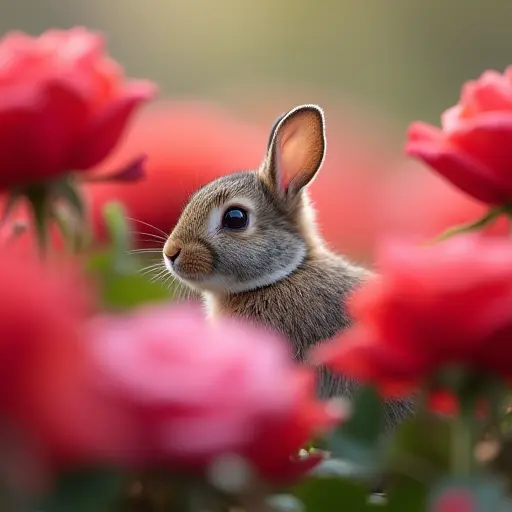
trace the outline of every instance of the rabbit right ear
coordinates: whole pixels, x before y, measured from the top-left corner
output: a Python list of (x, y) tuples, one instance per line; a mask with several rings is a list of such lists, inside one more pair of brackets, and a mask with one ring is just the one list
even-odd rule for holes
[(324, 160), (326, 143), (325, 138), (325, 123), (323, 111), (320, 107), (313, 105), (304, 105), (295, 108), (279, 118), (275, 123), (271, 131), (267, 157), (262, 172), (263, 180), (285, 200), (297, 196), (303, 188), (311, 182), (316, 175)]

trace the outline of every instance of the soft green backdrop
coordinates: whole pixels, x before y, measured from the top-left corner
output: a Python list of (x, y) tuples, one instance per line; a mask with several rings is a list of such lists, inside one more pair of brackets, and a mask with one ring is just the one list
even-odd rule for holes
[(2, 33), (14, 29), (36, 33), (53, 26), (66, 28), (79, 23), (107, 33), (111, 53), (124, 64), (131, 75), (150, 78), (158, 81), (166, 95), (196, 96), (217, 99), (229, 106), (232, 90), (241, 94), (250, 87), (262, 89), (276, 85), (294, 88), (309, 87), (365, 104), (368, 108), (377, 109), (396, 120), (397, 144), (408, 122), (416, 117), (436, 123), (441, 111), (456, 100), (461, 83), (488, 68), (502, 69), (512, 61), (512, 0), (315, 0), (209, 0), (0, 0), (0, 29)]

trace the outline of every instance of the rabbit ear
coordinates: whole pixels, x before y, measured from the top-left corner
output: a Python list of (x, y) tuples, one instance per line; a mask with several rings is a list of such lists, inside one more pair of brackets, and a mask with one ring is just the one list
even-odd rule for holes
[(272, 127), (270, 132), (267, 147), (269, 151), (274, 138), (274, 136), (277, 128), (285, 116), (285, 114), (281, 114), (275, 121)]
[(325, 121), (322, 109), (314, 105), (304, 105), (295, 108), (277, 120), (272, 130), (266, 163), (262, 172), (269, 185), (274, 188), (284, 198), (294, 197), (307, 185), (311, 182), (317, 173), (324, 159), (326, 146), (325, 133)]

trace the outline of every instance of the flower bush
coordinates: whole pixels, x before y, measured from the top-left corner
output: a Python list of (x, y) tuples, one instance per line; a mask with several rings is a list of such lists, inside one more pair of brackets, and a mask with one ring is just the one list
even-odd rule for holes
[[(445, 113), (442, 131), (416, 122), (409, 131), (406, 152), (418, 157), (462, 190), (481, 217), (440, 234), (440, 240), (384, 239), (376, 256), (376, 274), (351, 293), (348, 302), (354, 323), (335, 338), (313, 348), (306, 363), (295, 363), (287, 342), (280, 335), (233, 318), (211, 322), (194, 301), (176, 302), (175, 291), (141, 273), (141, 259), (131, 253), (136, 243), (127, 214), (161, 228), (161, 241), (179, 213), (176, 201), (167, 206), (166, 197), (176, 176), (187, 179), (185, 193), (244, 161), (257, 166), (254, 141), (262, 134), (227, 120), (221, 132), (215, 130), (219, 112), (206, 119), (204, 109), (167, 104), (162, 124), (150, 123), (130, 151), (113, 152), (137, 107), (153, 95), (154, 85), (124, 80), (121, 68), (106, 55), (101, 37), (83, 28), (50, 32), (37, 37), (11, 33), (0, 42), (0, 88), (4, 93), (0, 111), (0, 149), (3, 222), (0, 231), (0, 447), (0, 510), (25, 512), (46, 512), (259, 510), (294, 511), (503, 511), (512, 510), (512, 443), (510, 389), (512, 382), (512, 241), (506, 231), (512, 212), (507, 173), (510, 161), (507, 140), (510, 73), (489, 72), (465, 86), (460, 104)], [(353, 399), (319, 400), (314, 391), (317, 364), (360, 382)], [(180, 143), (167, 149), (144, 181), (144, 152), (157, 135), (164, 148), (170, 116), (185, 113), (186, 122), (173, 124)], [(415, 414), (392, 431), (385, 429), (383, 400), (406, 395), (415, 398)], [(137, 188), (99, 180), (140, 180), (141, 191), (162, 189), (153, 202), (137, 203)], [(174, 176), (156, 176), (174, 154), (178, 163)], [(202, 148), (186, 166), (186, 158), (197, 145), (197, 127), (203, 130)], [(189, 177), (196, 165), (205, 173)], [(228, 153), (235, 137), (236, 152)], [(95, 245), (91, 232), (104, 244)]]

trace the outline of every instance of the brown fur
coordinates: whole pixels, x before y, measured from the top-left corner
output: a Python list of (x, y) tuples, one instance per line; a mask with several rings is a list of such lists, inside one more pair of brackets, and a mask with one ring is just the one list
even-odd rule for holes
[[(259, 170), (236, 173), (217, 179), (199, 190), (192, 196), (165, 247), (164, 254), (173, 255), (178, 249), (182, 252), (172, 268), (179, 278), (203, 294), (210, 314), (214, 316), (237, 316), (281, 333), (292, 343), (296, 359), (304, 361), (309, 347), (333, 337), (352, 323), (347, 313), (346, 302), (349, 293), (372, 273), (353, 265), (344, 258), (331, 252), (317, 232), (313, 210), (304, 187), (313, 180), (323, 161), (325, 146), (323, 113), (316, 107), (306, 106), (296, 109), (280, 119), (273, 130), (267, 154)], [(221, 212), (234, 201), (245, 201), (253, 224), (239, 231), (225, 230), (215, 225), (212, 233), (212, 212)], [(319, 369), (318, 392), (321, 397), (352, 396), (356, 384), (338, 375), (333, 375), (324, 369)], [(392, 426), (412, 412), (411, 401), (389, 402), (386, 411), (388, 426)]]

